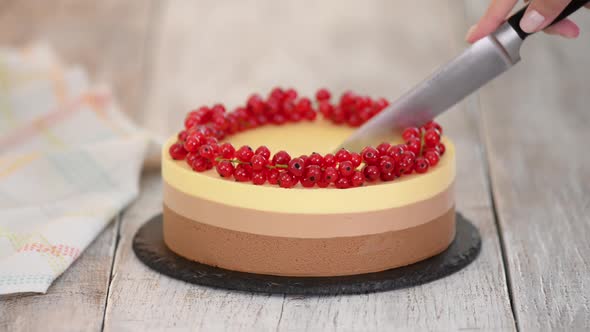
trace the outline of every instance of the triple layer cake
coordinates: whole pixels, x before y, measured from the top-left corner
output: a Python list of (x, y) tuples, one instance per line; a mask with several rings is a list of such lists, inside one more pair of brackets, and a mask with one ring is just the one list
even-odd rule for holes
[[(288, 151), (291, 156), (304, 155), (314, 151), (323, 156), (329, 153), (355, 129), (350, 126), (334, 125), (334, 121), (316, 120), (312, 121), (295, 121), (277, 126), (261, 126), (253, 130), (241, 131), (216, 143), (210, 140), (217, 155), (207, 167), (200, 155), (208, 156), (207, 148), (194, 149), (197, 156), (171, 154), (180, 139), (172, 137), (162, 151), (162, 172), (164, 183), (163, 227), (165, 244), (175, 253), (190, 260), (226, 269), (252, 273), (286, 276), (340, 276), (376, 272), (412, 264), (438, 254), (445, 250), (453, 240), (455, 232), (455, 219), (453, 185), (455, 178), (455, 151), (452, 143), (445, 136), (440, 140), (446, 148), (440, 159), (426, 171), (397, 170), (403, 162), (393, 162), (398, 174), (382, 181), (372, 179), (366, 168), (372, 163), (383, 172), (383, 163), (370, 162), (370, 156), (363, 155), (364, 170), (354, 172), (367, 176), (361, 184), (344, 186), (325, 183), (310, 183), (305, 180), (306, 173), (298, 173), (297, 163), (281, 166), (269, 160), (263, 171), (276, 167), (281, 172), (292, 172), (296, 180), (298, 174), (303, 174), (294, 186), (273, 182), (270, 175), (264, 175), (265, 182), (258, 186), (237, 176), (237, 168), (226, 165), (236, 172), (233, 178), (221, 178), (219, 145), (228, 140), (234, 146), (266, 146), (271, 151)], [(246, 152), (246, 157), (239, 156), (235, 161), (252, 178), (257, 169)], [(392, 134), (390, 141), (392, 146), (403, 141)], [(340, 163), (336, 168), (338, 174), (349, 174)], [(316, 168), (325, 173), (327, 166), (320, 164)], [(427, 147), (422, 136), (421, 152)], [(299, 166), (309, 166), (307, 160)], [(353, 168), (360, 170), (363, 165)]]

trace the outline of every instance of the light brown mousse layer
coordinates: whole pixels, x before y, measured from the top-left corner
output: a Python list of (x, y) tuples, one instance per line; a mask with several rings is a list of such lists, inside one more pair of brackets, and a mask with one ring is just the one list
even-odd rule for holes
[[(415, 227), (439, 216), (454, 206), (453, 185), (425, 200), (412, 203), (405, 206), (382, 210), (351, 213), (321, 214), (281, 213), (236, 207), (231, 205), (215, 202), (198, 197), (189, 195), (164, 182), (164, 203), (168, 208), (189, 219), (220, 228), (261, 235), (297, 238), (321, 238), (348, 237), (375, 234)], [(306, 204), (303, 197), (299, 204)]]
[(415, 227), (369, 235), (345, 237), (321, 238), (300, 238), (271, 236), (248, 233), (216, 227), (183, 217), (164, 205), (164, 241), (171, 250), (184, 257), (198, 262), (231, 270), (261, 274), (289, 276), (340, 276), (376, 272), (407, 265), (423, 260), (444, 251), (454, 239), (455, 231), (455, 212), (453, 207), (442, 215)]

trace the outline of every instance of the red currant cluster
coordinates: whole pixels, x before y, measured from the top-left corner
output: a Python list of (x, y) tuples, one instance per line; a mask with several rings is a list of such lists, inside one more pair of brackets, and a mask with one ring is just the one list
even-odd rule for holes
[[(293, 158), (285, 151), (280, 151), (272, 155), (267, 147), (261, 146), (254, 150), (248, 146), (243, 146), (236, 150), (231, 143), (218, 143), (229, 135), (268, 124), (280, 125), (288, 122), (313, 121), (317, 114), (309, 98), (298, 98), (296, 90), (275, 88), (265, 100), (256, 94), (249, 98), (245, 107), (239, 107), (227, 114), (223, 105), (217, 104), (210, 108), (205, 106), (189, 113), (185, 120), (185, 129), (178, 134), (178, 141), (169, 148), (170, 156), (176, 160), (185, 160), (193, 170), (201, 172), (215, 168), (221, 177), (234, 179), (239, 182), (251, 182), (258, 186), (267, 183), (290, 189), (299, 183), (306, 188), (317, 186), (323, 189), (331, 185), (341, 189), (362, 186), (365, 182), (390, 181), (413, 172), (424, 173), (437, 164), (446, 147), (441, 142), (442, 126), (432, 121), (419, 128), (406, 128), (401, 136), (406, 143), (395, 145), (383, 143), (376, 147), (366, 147), (360, 154), (342, 149), (335, 154), (322, 155), (314, 153)], [(374, 101), (368, 97), (358, 96), (350, 92), (344, 93), (336, 106), (330, 103), (330, 91), (321, 88), (316, 94), (317, 107), (324, 117), (335, 123), (346, 123), (352, 126), (359, 126), (378, 113), (389, 104), (384, 98)]]

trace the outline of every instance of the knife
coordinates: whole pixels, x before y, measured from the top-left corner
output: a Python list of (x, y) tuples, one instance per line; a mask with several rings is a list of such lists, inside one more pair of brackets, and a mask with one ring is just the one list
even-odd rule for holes
[[(404, 128), (413, 126), (418, 127), (433, 119), (520, 61), (520, 47), (529, 34), (520, 29), (519, 23), (527, 8), (526, 6), (513, 15), (493, 33), (476, 42), (451, 61), (437, 70), (429, 77), (417, 85), (363, 125), (342, 143), (336, 151), (343, 148), (358, 152), (366, 146), (374, 146), (382, 142), (390, 140), (392, 132), (400, 132)], [(555, 23), (565, 18), (589, 2), (590, 0), (573, 0), (551, 24)]]

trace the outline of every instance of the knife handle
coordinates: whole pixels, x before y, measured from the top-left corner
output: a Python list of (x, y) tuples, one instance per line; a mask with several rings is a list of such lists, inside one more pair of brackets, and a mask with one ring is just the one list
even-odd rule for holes
[[(520, 27), (520, 22), (528, 6), (528, 5), (523, 8), (511, 16), (507, 21), (511, 26), (517, 33), (522, 40), (529, 36), (530, 34), (523, 31)], [(566, 7), (557, 17), (550, 25), (552, 25), (560, 21), (576, 11), (582, 7), (590, 1), (590, 0), (572, 0)]]

